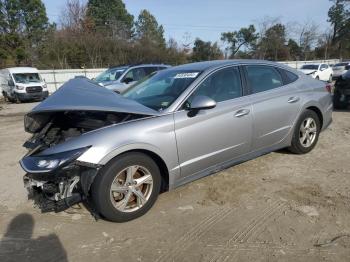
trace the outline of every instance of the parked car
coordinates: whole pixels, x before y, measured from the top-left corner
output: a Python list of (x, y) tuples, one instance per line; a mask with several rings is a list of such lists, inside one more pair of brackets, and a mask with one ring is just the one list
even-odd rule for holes
[(11, 102), (21, 102), (25, 101), (38, 100), (40, 101), (48, 97), (48, 91), (47, 86), (45, 82), (41, 77), (37, 69), (30, 67), (16, 67), (12, 68), (8, 68), (0, 70), (0, 83), (2, 91), (4, 98)]
[(120, 93), (138, 81), (151, 74), (154, 72), (165, 69), (169, 67), (168, 65), (158, 64), (151, 64), (147, 65), (123, 66), (114, 67), (110, 68), (96, 77), (94, 81), (107, 88), (118, 93)]
[(333, 75), (333, 71), (331, 67), (326, 64), (305, 64), (307, 65), (303, 65), (300, 69), (300, 71), (307, 75), (308, 75), (318, 80), (332, 82)]
[(347, 72), (337, 78), (334, 89), (334, 94), (333, 98), (334, 108), (339, 109), (344, 109), (348, 107), (350, 103), (350, 70), (347, 71)]
[(345, 73), (346, 73), (350, 66), (350, 62), (343, 62), (335, 64), (333, 68), (332, 67), (333, 71), (333, 80), (336, 80), (337, 78)]
[(84, 200), (94, 213), (112, 221), (122, 222), (137, 218), (147, 212), (155, 202), (159, 193), (211, 174), (236, 164), (282, 148), (288, 148), (291, 152), (302, 154), (310, 152), (316, 145), (320, 132), (330, 124), (332, 119), (332, 98), (326, 85), (284, 65), (267, 61), (243, 60), (226, 60), (187, 64), (166, 69), (143, 81), (121, 95), (101, 88), (93, 82), (83, 79), (71, 79), (56, 92), (25, 116), (25, 130), (34, 135), (23, 145), (31, 151), (19, 162), (26, 173), (24, 179), (25, 185), (31, 196), (43, 211), (60, 211)]

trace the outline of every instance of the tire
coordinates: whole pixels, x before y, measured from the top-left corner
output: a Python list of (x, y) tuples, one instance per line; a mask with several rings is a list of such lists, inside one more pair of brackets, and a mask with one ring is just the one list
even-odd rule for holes
[(14, 100), (14, 101), (16, 104), (20, 104), (22, 102), (16, 94)]
[[(291, 145), (288, 149), (292, 152), (296, 154), (304, 154), (309, 152), (314, 148), (317, 143), (319, 137), (320, 129), (320, 120), (318, 116), (314, 111), (310, 110), (305, 110), (301, 115), (298, 120), (295, 126), (293, 133), (292, 141)], [(305, 139), (303, 140), (302, 126), (306, 126), (305, 125), (309, 119), (313, 119), (311, 120), (314, 121), (309, 123), (313, 123), (308, 130), (310, 131), (309, 136), (305, 136)], [(315, 130), (316, 131), (311, 133), (311, 130)], [(302, 140), (306, 143), (302, 143), (301, 141)], [(310, 141), (306, 138), (309, 137)]]
[(316, 76), (315, 78), (316, 80), (320, 80), (319, 76)]
[(344, 101), (340, 101), (340, 99), (341, 95), (339, 93), (335, 92), (333, 98), (333, 107), (336, 109), (346, 109), (348, 105), (346, 101), (346, 100)]
[[(159, 194), (161, 186), (161, 176), (159, 168), (152, 158), (143, 153), (134, 152), (121, 155), (111, 160), (106, 166), (102, 168), (92, 184), (91, 191), (92, 202), (97, 211), (107, 220), (115, 222), (126, 222), (138, 218), (147, 212), (154, 204)], [(137, 177), (141, 178), (145, 178), (148, 177), (147, 182), (139, 186), (132, 184), (136, 183)], [(127, 172), (133, 173), (133, 182), (127, 182)], [(136, 191), (143, 194), (144, 200), (136, 195)], [(151, 187), (149, 174), (153, 182)], [(112, 183), (115, 188), (116, 192), (112, 190)], [(123, 208), (123, 203), (127, 205)], [(127, 199), (130, 201), (125, 201)]]

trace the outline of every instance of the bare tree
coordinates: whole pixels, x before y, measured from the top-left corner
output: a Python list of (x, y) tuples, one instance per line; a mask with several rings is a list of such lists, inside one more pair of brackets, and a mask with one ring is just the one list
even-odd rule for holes
[(79, 0), (67, 0), (66, 3), (65, 7), (62, 9), (60, 17), (60, 25), (62, 29), (66, 29), (74, 31), (78, 31), (78, 30), (82, 29), (83, 23), (85, 19), (86, 15), (87, 7), (85, 3), (83, 1)]
[(263, 59), (265, 59), (267, 50), (267, 46), (259, 44), (262, 43), (262, 39), (263, 39), (265, 35), (267, 30), (273, 26), (279, 23), (280, 23), (281, 19), (280, 17), (274, 17), (266, 16), (261, 19), (254, 21), (257, 25), (257, 30), (259, 38), (258, 40), (258, 44), (256, 52), (256, 58)]
[(302, 59), (307, 60), (311, 51), (315, 46), (320, 34), (319, 33), (319, 27), (315, 22), (311, 21), (306, 21), (303, 25), (299, 25), (298, 36), (298, 43), (301, 49), (301, 52), (304, 57)]

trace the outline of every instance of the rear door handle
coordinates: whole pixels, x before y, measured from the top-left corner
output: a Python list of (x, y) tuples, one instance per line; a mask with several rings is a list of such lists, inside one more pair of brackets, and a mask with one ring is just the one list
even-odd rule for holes
[(301, 99), (298, 97), (291, 97), (288, 99), (288, 103), (294, 103), (299, 101)]
[(235, 116), (236, 117), (241, 117), (249, 114), (250, 112), (250, 110), (248, 109), (243, 109), (236, 111)]

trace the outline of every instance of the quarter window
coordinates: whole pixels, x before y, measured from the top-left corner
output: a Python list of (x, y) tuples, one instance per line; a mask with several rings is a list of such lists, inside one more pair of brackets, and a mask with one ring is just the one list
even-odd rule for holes
[(211, 98), (217, 102), (233, 99), (242, 96), (242, 89), (239, 71), (237, 67), (229, 68), (223, 69), (214, 73), (204, 80), (191, 96), (188, 101), (188, 102), (192, 101), (195, 96), (202, 95), (207, 96)]
[(282, 78), (280, 74), (275, 68), (267, 66), (246, 66), (248, 80), (251, 90), (252, 93), (257, 93), (270, 90), (282, 86), (283, 84)]
[[(297, 80), (298, 78), (299, 77), (295, 74), (287, 70), (283, 70), (284, 74), (285, 74), (286, 82), (285, 84), (289, 84)], [(282, 70), (281, 68), (280, 70)]]

